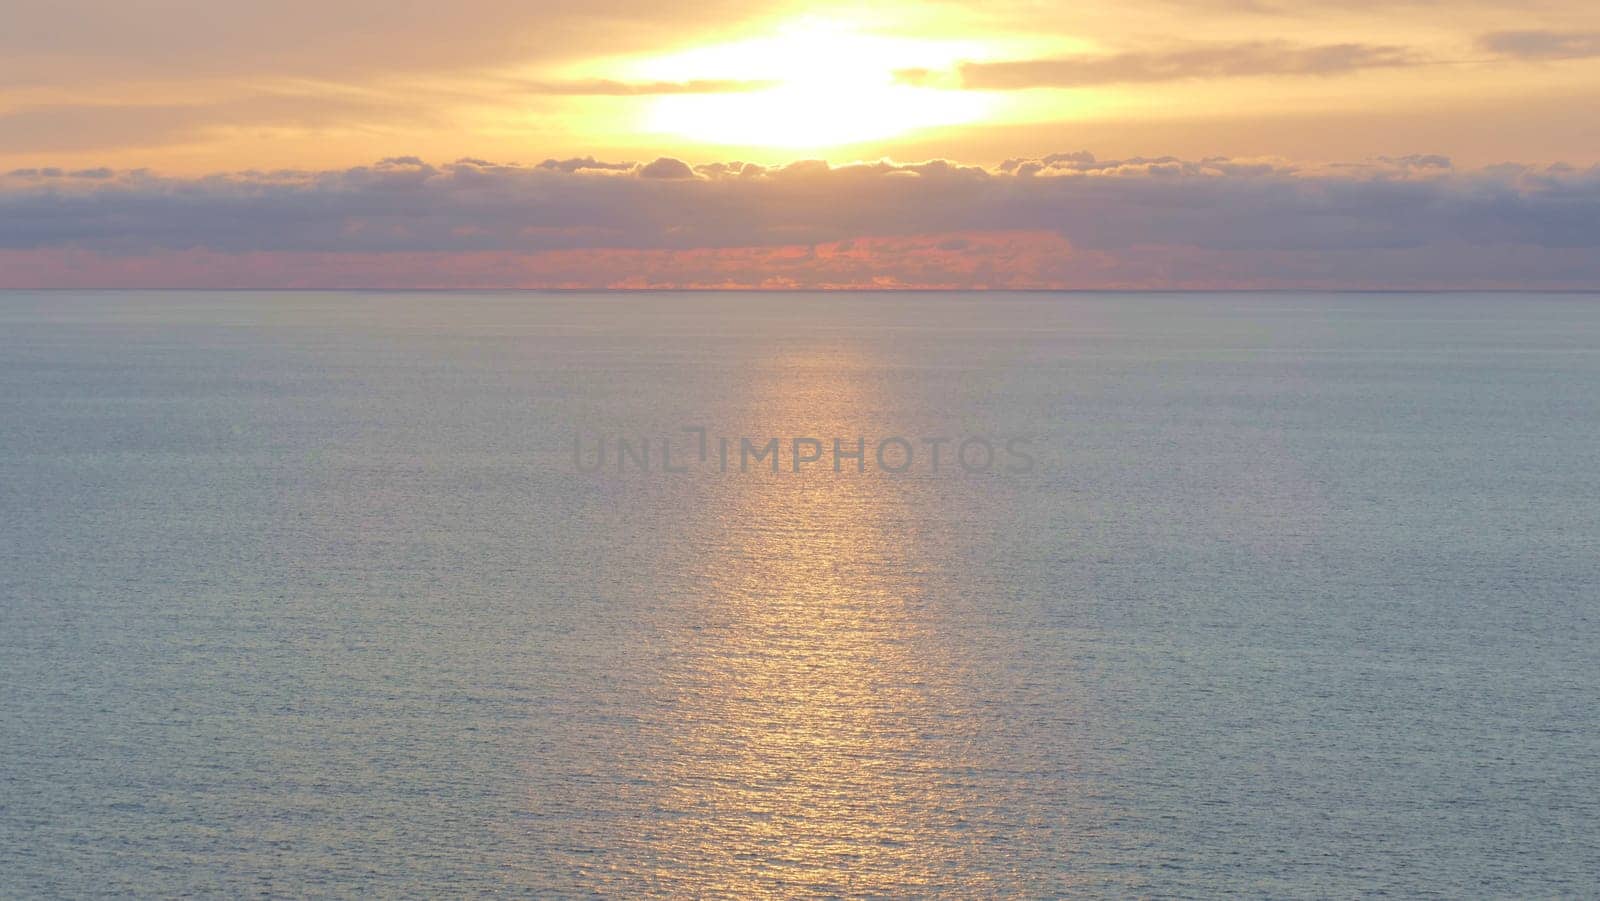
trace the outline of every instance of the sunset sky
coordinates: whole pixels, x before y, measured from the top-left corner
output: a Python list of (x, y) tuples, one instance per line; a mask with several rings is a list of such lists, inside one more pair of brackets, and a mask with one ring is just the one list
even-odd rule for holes
[(257, 3), (10, 0), (0, 49), (0, 286), (383, 287), (1459, 287), (1600, 285), (1600, 6), (1585, 1), (1375, 3), (1370, 0), (1033, 3), (678, 5), (639, 2)]

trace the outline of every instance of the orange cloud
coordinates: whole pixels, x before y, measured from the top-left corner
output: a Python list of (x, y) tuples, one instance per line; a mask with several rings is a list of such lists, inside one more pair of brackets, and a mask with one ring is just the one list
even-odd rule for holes
[(88, 250), (0, 251), (0, 286), (19, 288), (375, 288), (624, 290), (629, 289), (852, 289), (1033, 289), (1074, 287), (1087, 275), (1112, 265), (1106, 255), (1076, 252), (1062, 237), (1045, 231), (864, 238), (811, 245), (681, 249), (571, 249), (535, 253), (487, 252), (314, 253), (308, 252), (223, 253), (190, 249), (128, 257)]

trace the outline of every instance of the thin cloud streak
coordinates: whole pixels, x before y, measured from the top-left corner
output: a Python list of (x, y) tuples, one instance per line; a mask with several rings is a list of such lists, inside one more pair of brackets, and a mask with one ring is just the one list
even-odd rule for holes
[(525, 93), (554, 96), (641, 96), (695, 94), (739, 93), (763, 90), (773, 87), (776, 82), (707, 79), (678, 82), (630, 82), (602, 79), (567, 81), (526, 81), (515, 83), (513, 87)]
[(44, 153), (155, 147), (197, 140), (220, 129), (241, 128), (335, 129), (377, 120), (438, 128), (441, 120), (434, 109), (392, 97), (301, 96), (288, 94), (257, 94), (219, 102), (184, 104), (77, 104), (26, 107), (0, 112), (0, 152)]
[[(1260, 76), (1330, 76), (1372, 69), (1410, 67), (1426, 64), (1425, 59), (1406, 47), (1349, 43), (1317, 45), (1298, 45), (1280, 41), (1259, 41), (1173, 48), (1159, 51), (1141, 51), (1047, 59), (970, 63), (959, 66), (961, 86), (981, 90), (1013, 90), (1046, 87), (1065, 88), (1131, 83), (1146, 83)], [(930, 76), (926, 70), (907, 70), (899, 74), (905, 82), (922, 82)]]
[(1481, 37), (1479, 43), (1484, 49), (1503, 56), (1526, 60), (1562, 60), (1600, 57), (1600, 32), (1566, 32), (1531, 30), (1494, 32)]

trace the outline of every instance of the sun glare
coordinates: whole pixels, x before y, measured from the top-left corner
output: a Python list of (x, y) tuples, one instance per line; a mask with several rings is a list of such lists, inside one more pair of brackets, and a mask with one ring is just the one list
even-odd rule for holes
[(640, 62), (633, 67), (635, 77), (673, 81), (716, 80), (771, 84), (754, 90), (660, 96), (651, 103), (642, 123), (647, 130), (719, 145), (803, 149), (835, 146), (899, 135), (916, 129), (970, 123), (987, 117), (995, 100), (988, 94), (904, 84), (895, 73), (908, 69), (945, 70), (962, 60), (983, 56), (982, 49), (969, 42), (898, 38), (862, 33), (838, 24), (800, 22), (770, 36), (705, 47)]

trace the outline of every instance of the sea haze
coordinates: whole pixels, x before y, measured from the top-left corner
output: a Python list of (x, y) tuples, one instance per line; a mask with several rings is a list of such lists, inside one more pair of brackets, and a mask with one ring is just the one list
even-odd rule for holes
[[(1151, 894), (1543, 896), (1594, 894), (1600, 856), (1600, 296), (1204, 294), (1199, 295), (26, 293), (0, 295), (0, 894), (350, 894), (865, 895)], [(573, 444), (617, 435), (693, 446), (689, 426), (719, 437), (828, 441), (824, 463), (749, 471), (580, 470)], [(831, 439), (1027, 439), (1032, 468), (890, 472), (831, 465)]]

